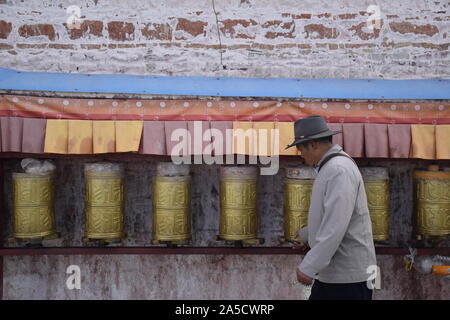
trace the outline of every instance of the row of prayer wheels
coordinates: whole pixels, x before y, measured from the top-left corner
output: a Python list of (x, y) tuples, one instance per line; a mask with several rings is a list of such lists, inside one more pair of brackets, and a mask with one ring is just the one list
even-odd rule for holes
[[(310, 202), (310, 198), (315, 175), (313, 170), (308, 168), (287, 168), (284, 186), (285, 228), (284, 232), (286, 241), (295, 241), (299, 240), (296, 235), (297, 231), (307, 225)], [(389, 240), (389, 186), (388, 169), (379, 167), (360, 167), (363, 178), (372, 225), (373, 239), (380, 242)]]
[[(123, 169), (120, 164), (104, 163), (95, 163), (85, 165), (85, 239), (119, 239), (124, 237), (124, 178)], [(153, 242), (179, 243), (191, 239), (190, 187), (190, 167), (185, 165), (175, 165), (168, 162), (157, 164), (157, 175), (153, 179)], [(220, 210), (219, 239), (233, 241), (243, 241), (247, 243), (257, 243), (258, 238), (257, 193), (258, 168), (246, 166), (223, 166), (220, 170)], [(50, 238), (55, 236), (54, 199), (54, 174), (13, 173), (14, 213), (14, 237), (21, 239)], [(450, 234), (450, 172), (441, 171), (435, 166), (430, 166), (428, 170), (418, 170), (414, 172), (416, 199), (416, 229), (418, 234), (424, 236), (441, 236)], [(286, 177), (284, 181), (284, 241), (297, 241), (296, 232), (306, 225), (314, 176), (313, 170), (304, 167), (286, 169)], [(387, 168), (375, 167), (361, 167), (361, 172), (363, 177), (372, 224), (374, 241), (389, 241), (389, 181)]]

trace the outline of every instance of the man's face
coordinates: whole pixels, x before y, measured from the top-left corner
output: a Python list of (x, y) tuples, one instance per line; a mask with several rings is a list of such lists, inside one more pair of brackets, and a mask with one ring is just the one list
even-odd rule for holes
[(308, 166), (315, 167), (317, 162), (321, 159), (317, 159), (317, 145), (318, 144), (313, 141), (309, 142), (310, 143), (296, 145), (297, 148), (300, 152), (305, 161)]

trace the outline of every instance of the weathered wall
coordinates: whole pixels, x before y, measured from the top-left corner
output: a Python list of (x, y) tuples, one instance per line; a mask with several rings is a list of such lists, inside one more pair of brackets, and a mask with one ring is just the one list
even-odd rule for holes
[[(77, 2), (81, 10), (81, 24), (79, 29), (69, 29), (66, 8), (74, 3), (70, 1), (0, 0), (0, 66), (22, 70), (76, 73), (117, 73), (177, 76), (181, 75), (204, 76), (331, 78), (376, 78), (397, 79), (450, 77), (448, 32), (450, 28), (447, 1), (426, 1), (414, 0), (382, 1), (270, 0), (132, 1), (85, 0)], [(42, 256), (38, 257), (5, 257), (4, 297), (8, 299), (85, 298), (148, 299), (152, 298), (219, 299), (297, 299), (302, 297), (300, 285), (296, 284), (294, 270), (299, 258), (294, 256)], [(82, 245), (83, 215), (83, 201), (82, 160), (58, 160), (57, 198), (56, 203), (58, 229), (63, 237), (59, 245)], [(127, 245), (147, 245), (151, 238), (151, 192), (150, 179), (155, 171), (155, 159), (127, 163)], [(449, 285), (437, 277), (404, 272), (400, 256), (379, 256), (383, 289), (375, 293), (376, 298), (399, 299), (450, 299)], [(195, 166), (193, 177), (192, 201), (194, 245), (219, 245), (212, 239), (218, 228), (218, 167)], [(391, 169), (392, 245), (411, 238), (412, 192), (411, 169), (421, 163), (405, 162), (384, 163)], [(259, 197), (261, 235), (267, 239), (265, 245), (274, 245), (282, 230), (282, 171), (277, 176), (261, 178)], [(65, 269), (71, 264), (80, 265), (82, 272), (82, 290), (67, 291)], [(370, 32), (366, 26), (368, 5), (379, 5), (381, 12), (381, 29)], [(5, 162), (7, 216), (11, 215), (11, 172), (18, 170), (18, 160)], [(7, 233), (12, 231), (8, 220)]]
[[(236, 0), (164, 1), (150, 0), (122, 1), (86, 0), (80, 1), (0, 0), (0, 66), (24, 70), (78, 73), (123, 73), (132, 74), (261, 77), (340, 78), (432, 78), (449, 76), (449, 26), (448, 1), (401, 0), (395, 1), (346, 0), (336, 1), (312, 0), (302, 1)], [(81, 24), (79, 29), (69, 29), (66, 9), (75, 3), (81, 9)], [(369, 30), (365, 24), (372, 15), (367, 10), (370, 5), (378, 5), (381, 13), (380, 29)]]
[[(68, 299), (77, 298), (100, 299), (104, 298), (125, 299), (302, 299), (302, 286), (296, 283), (295, 269), (302, 256), (279, 255), (267, 256), (181, 256), (73, 256), (5, 257), (5, 281), (4, 296), (8, 299)], [(84, 201), (83, 166), (88, 160), (68, 160), (60, 159), (55, 161), (58, 169), (55, 182), (56, 198), (55, 202), (57, 227), (63, 238), (47, 244), (66, 246), (83, 246), (84, 215), (83, 211)], [(126, 171), (126, 222), (125, 227), (128, 237), (122, 244), (129, 246), (150, 246), (152, 217), (151, 180), (156, 171), (156, 159), (134, 160), (124, 160)], [(192, 169), (192, 246), (224, 246), (223, 242), (212, 240), (219, 230), (219, 187), (218, 166), (194, 165)], [(414, 272), (405, 272), (401, 256), (379, 256), (378, 260), (382, 276), (382, 290), (376, 291), (375, 298), (382, 299), (450, 299), (450, 285), (436, 276), (422, 276)], [(412, 238), (413, 192), (412, 171), (427, 164), (422, 161), (370, 161), (371, 165), (381, 165), (389, 168), (391, 201), (391, 246), (400, 246)], [(299, 165), (301, 161), (283, 160), (278, 174), (274, 176), (260, 176), (258, 194), (259, 235), (265, 238), (264, 246), (279, 246), (278, 238), (283, 235), (283, 183), (285, 167)], [(7, 235), (12, 233), (11, 215), (12, 201), (11, 193), (12, 173), (20, 171), (20, 160), (5, 160), (5, 201), (7, 216)], [(82, 289), (71, 291), (66, 288), (66, 268), (72, 264), (80, 265), (82, 275)], [(364, 166), (370, 163), (360, 162)]]
[[(7, 257), (5, 263), (5, 273), (4, 294), (6, 299), (243, 299), (303, 299), (303, 287), (296, 280), (294, 271), (299, 261), (298, 257), (281, 255), (267, 256), (132, 256), (75, 256)], [(377, 256), (377, 262), (381, 269), (382, 278), (381, 283), (382, 289), (374, 291), (374, 299), (450, 299), (450, 287), (448, 282), (433, 275), (420, 275), (416, 273), (404, 271), (401, 257)], [(66, 268), (71, 265), (79, 265), (81, 273), (81, 290), (68, 290), (66, 286), (67, 275)]]

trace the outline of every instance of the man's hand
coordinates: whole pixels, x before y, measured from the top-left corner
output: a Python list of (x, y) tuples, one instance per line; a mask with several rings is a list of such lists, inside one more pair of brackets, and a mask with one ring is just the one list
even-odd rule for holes
[(313, 279), (308, 276), (300, 271), (299, 269), (296, 270), (297, 274), (297, 280), (304, 285), (311, 285), (313, 283)]
[(308, 246), (305, 243), (301, 242), (294, 242), (293, 245), (293, 247), (291, 248), (296, 249), (304, 249)]

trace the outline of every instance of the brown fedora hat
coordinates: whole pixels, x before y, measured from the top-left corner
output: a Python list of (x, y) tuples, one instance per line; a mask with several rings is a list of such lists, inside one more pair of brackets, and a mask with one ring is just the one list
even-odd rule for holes
[(318, 115), (313, 115), (297, 120), (294, 125), (294, 132), (295, 138), (294, 142), (287, 146), (285, 149), (287, 149), (293, 146), (309, 141), (326, 137), (334, 135), (343, 132), (341, 131), (333, 131), (329, 129), (324, 118)]

